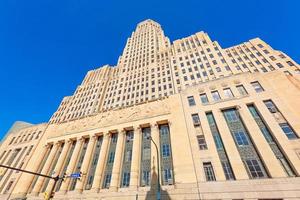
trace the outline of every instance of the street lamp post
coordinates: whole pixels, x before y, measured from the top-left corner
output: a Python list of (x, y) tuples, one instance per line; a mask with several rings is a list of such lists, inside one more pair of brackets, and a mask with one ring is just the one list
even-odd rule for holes
[(156, 149), (157, 157), (157, 173), (158, 171), (157, 180), (157, 193), (156, 197), (158, 197), (155, 199), (160, 200), (161, 200), (161, 192), (160, 179), (160, 175), (159, 160), (159, 153), (158, 148), (156, 144), (153, 140), (151, 136), (146, 137), (151, 140), (153, 143)]

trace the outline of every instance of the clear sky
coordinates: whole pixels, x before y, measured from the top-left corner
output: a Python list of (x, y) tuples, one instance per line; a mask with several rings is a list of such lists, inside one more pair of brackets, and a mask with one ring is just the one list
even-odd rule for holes
[(141, 21), (150, 18), (160, 23), (166, 34), (172, 41), (192, 34), (202, 30), (208, 33), (213, 40), (217, 40), (223, 47), (228, 47), (256, 37), (260, 37), (276, 49), (282, 50), (293, 58), (296, 62), (300, 63), (300, 11), (300, 1), (260, 0), (205, 0), (186, 1), (170, 0), (141, 0), (137, 1), (89, 0), (0, 0), (0, 123), (0, 139), (15, 121), (20, 120), (35, 123), (46, 122), (57, 108), (63, 97), (72, 94), (83, 78), (88, 70), (96, 68), (106, 64), (116, 64), (118, 57), (121, 53), (127, 38), (135, 28), (136, 24)]

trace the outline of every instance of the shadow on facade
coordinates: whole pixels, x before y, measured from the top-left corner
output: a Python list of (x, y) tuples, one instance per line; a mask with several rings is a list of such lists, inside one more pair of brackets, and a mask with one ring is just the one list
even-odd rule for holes
[[(157, 180), (158, 176), (157, 175), (155, 166), (153, 164), (152, 172), (153, 170), (153, 173), (151, 179), (150, 187), (150, 191), (147, 192), (146, 196), (146, 200), (156, 200), (157, 198)], [(161, 200), (169, 200), (171, 199), (168, 193), (167, 192), (167, 191), (161, 189)]]

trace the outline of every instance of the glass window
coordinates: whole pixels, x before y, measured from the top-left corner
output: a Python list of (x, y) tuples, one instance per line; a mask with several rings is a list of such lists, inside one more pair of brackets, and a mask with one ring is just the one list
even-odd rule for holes
[(206, 93), (202, 93), (204, 94), (200, 94), (200, 97), (201, 101), (203, 104), (208, 103), (208, 99)]
[(223, 160), (222, 165), (225, 175), (226, 179), (229, 180), (234, 180), (235, 178), (233, 172), (229, 163), (230, 162), (224, 161)]
[(264, 90), (258, 81), (254, 81), (256, 82), (252, 82), (251, 84), (257, 93), (263, 92)]
[(114, 158), (115, 152), (110, 152), (109, 157), (108, 163), (113, 163), (114, 162)]
[(233, 122), (238, 121), (238, 117), (236, 112), (234, 111), (236, 110), (231, 109), (233, 110), (227, 110), (225, 113), (224, 111), (225, 115), (225, 116), (229, 122)]
[(192, 118), (194, 126), (199, 126), (200, 124), (200, 119), (198, 114), (192, 114)]
[(170, 145), (168, 144), (163, 144), (162, 147), (162, 155), (163, 157), (167, 157), (170, 156)]
[(215, 91), (211, 92), (211, 93), (214, 100), (215, 101), (219, 101), (220, 99), (220, 97), (218, 91)]
[(150, 171), (143, 171), (142, 174), (142, 186), (146, 186), (150, 185)]
[(128, 187), (130, 182), (130, 172), (124, 172), (123, 174), (122, 183), (122, 187)]
[(132, 157), (132, 152), (133, 151), (129, 150), (127, 152), (126, 150), (125, 159), (126, 163), (127, 162), (131, 161)]
[(242, 131), (236, 131), (238, 132), (234, 132), (234, 134), (236, 141), (239, 146), (248, 145), (249, 145), (249, 142), (248, 142), (246, 134)]
[(197, 138), (200, 151), (201, 150), (206, 150), (207, 148), (207, 146), (204, 135), (198, 135)]
[(275, 113), (278, 112), (278, 111), (275, 105), (271, 100), (266, 100), (268, 101), (264, 101), (265, 104), (268, 109), (271, 113)]
[(203, 166), (207, 182), (208, 181), (216, 181), (215, 174), (214, 176), (214, 172), (211, 162), (205, 162), (207, 163), (203, 163)]
[(298, 138), (297, 136), (288, 123), (281, 123), (279, 124), (281, 128), (285, 134), (288, 138), (289, 139), (294, 139)]
[(104, 184), (104, 188), (109, 188), (111, 179), (111, 174), (106, 174)]
[(117, 141), (117, 134), (112, 134), (111, 137), (112, 143), (116, 143)]
[(172, 179), (172, 172), (170, 168), (166, 168), (168, 169), (164, 169), (163, 173), (164, 181), (165, 182), (172, 184), (173, 180)]
[(189, 96), (188, 99), (189, 106), (193, 106), (196, 105), (195, 101), (193, 96)]
[(233, 98), (234, 97), (232, 92), (230, 88), (226, 88), (225, 90), (224, 88), (224, 94), (226, 98)]
[(249, 160), (246, 160), (246, 163), (249, 171), (252, 178), (258, 178), (265, 177), (265, 176), (257, 160), (253, 159)]
[(248, 94), (246, 90), (243, 85), (239, 85), (235, 87), (237, 88), (237, 89), (241, 96), (242, 95), (243, 96)]
[(219, 150), (223, 149), (223, 144), (221, 140), (220, 135), (214, 134), (213, 136), (217, 149)]
[(150, 147), (145, 147), (143, 150), (143, 155), (142, 153), (143, 157), (142, 158), (143, 160), (147, 160), (151, 159), (150, 155), (151, 157), (151, 151)]

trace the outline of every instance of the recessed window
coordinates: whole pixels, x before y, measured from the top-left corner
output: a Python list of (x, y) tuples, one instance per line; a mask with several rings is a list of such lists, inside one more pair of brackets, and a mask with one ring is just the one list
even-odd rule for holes
[(221, 99), (219, 94), (218, 91), (215, 91), (211, 92), (214, 102), (215, 101), (219, 101)]
[(279, 124), (281, 128), (285, 134), (288, 138), (289, 139), (295, 139), (299, 138), (297, 136), (291, 127), (288, 123), (281, 123)]
[(200, 151), (201, 150), (206, 150), (207, 148), (207, 146), (204, 135), (198, 135), (197, 138)]
[(224, 88), (224, 96), (227, 98), (233, 98), (234, 97), (232, 92), (230, 88), (226, 88), (225, 90)]
[(246, 90), (243, 85), (239, 85), (235, 87), (237, 88), (237, 89), (241, 96), (242, 95), (243, 96), (248, 94)]
[(252, 178), (260, 178), (265, 177), (265, 176), (257, 160), (255, 159), (249, 159), (251, 160), (246, 160), (246, 163), (249, 171)]
[(170, 145), (168, 144), (163, 144), (162, 147), (162, 157), (169, 157), (170, 155)]
[(228, 161), (223, 161), (222, 163), (222, 167), (224, 171), (226, 179), (227, 180), (235, 180), (235, 178), (231, 167)]
[(251, 84), (256, 92), (259, 93), (264, 91), (264, 90), (258, 81), (254, 81), (256, 82), (252, 82)]
[(200, 98), (202, 103), (204, 104), (208, 103), (208, 99), (206, 93), (202, 93), (204, 94), (200, 94)]
[(271, 113), (277, 113), (278, 111), (278, 110), (275, 105), (272, 101), (273, 100), (267, 100), (263, 102), (265, 103), (265, 104), (268, 109)]
[(193, 96), (189, 96), (188, 99), (189, 106), (193, 106), (196, 105), (195, 101)]
[(192, 117), (193, 123), (195, 127), (200, 126), (200, 119), (198, 114), (192, 114)]
[(205, 176), (207, 181), (216, 181), (216, 180), (213, 168), (211, 162), (205, 162), (204, 164), (203, 162), (204, 173), (205, 171)]
[(249, 145), (249, 144), (246, 134), (242, 131), (236, 131), (238, 132), (234, 132), (235, 139), (237, 144), (240, 146), (242, 146)]

